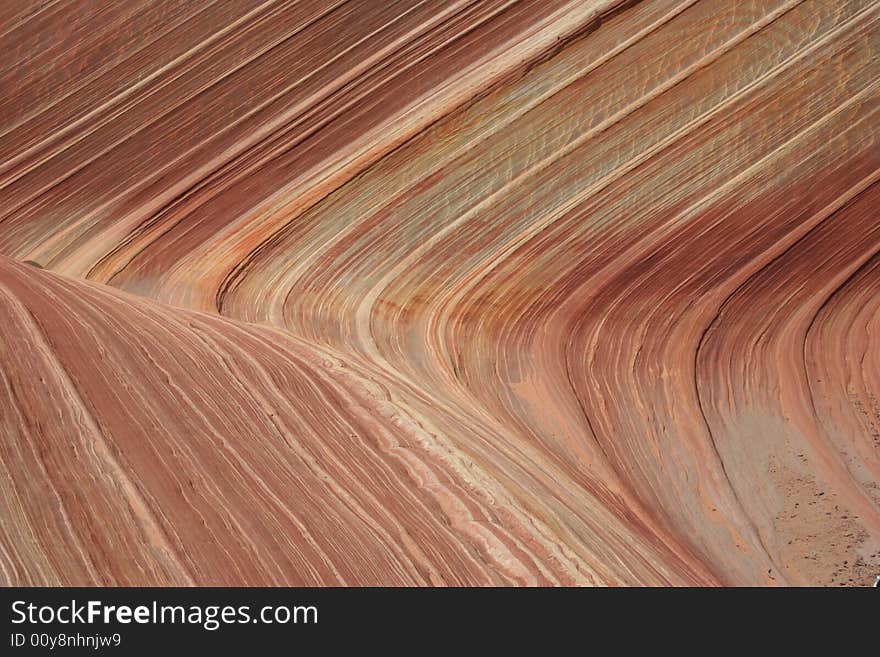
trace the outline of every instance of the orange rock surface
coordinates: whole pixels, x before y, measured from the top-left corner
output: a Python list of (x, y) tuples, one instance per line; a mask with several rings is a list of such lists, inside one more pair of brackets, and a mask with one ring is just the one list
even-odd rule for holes
[(880, 572), (880, 4), (873, 0), (440, 0), (59, 2), (0, 5), (0, 410), (0, 584), (28, 585), (866, 585)]

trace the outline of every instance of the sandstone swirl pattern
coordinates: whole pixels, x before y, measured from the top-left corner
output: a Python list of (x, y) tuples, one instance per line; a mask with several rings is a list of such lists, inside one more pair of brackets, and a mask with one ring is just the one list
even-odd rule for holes
[(880, 7), (876, 0), (404, 0), (80, 2), (58, 0), (0, 5), (0, 430), (0, 580), (1, 584), (396, 585), (571, 585), (868, 584), (880, 570)]

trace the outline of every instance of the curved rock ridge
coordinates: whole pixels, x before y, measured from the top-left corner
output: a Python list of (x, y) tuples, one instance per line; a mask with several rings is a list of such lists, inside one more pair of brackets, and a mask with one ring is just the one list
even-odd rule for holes
[(10, 585), (867, 585), (880, 573), (880, 7), (874, 0), (404, 0), (76, 3), (63, 1), (0, 7), (0, 213), (0, 583)]

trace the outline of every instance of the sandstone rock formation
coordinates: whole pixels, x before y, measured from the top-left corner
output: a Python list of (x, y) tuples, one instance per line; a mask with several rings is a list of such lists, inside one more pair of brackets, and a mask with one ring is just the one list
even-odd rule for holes
[(0, 322), (0, 583), (24, 585), (867, 585), (880, 573), (880, 6), (875, 0), (436, 0), (60, 2), (0, 6)]

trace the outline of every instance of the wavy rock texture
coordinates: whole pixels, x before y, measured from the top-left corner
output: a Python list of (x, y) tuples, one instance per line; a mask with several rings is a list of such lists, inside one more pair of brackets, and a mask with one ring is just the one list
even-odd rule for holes
[(677, 585), (868, 584), (880, 571), (880, 7), (875, 0), (576, 0), (329, 0), (226, 2), (8, 2), (0, 7), (0, 426), (0, 578), (3, 584), (396, 585)]

